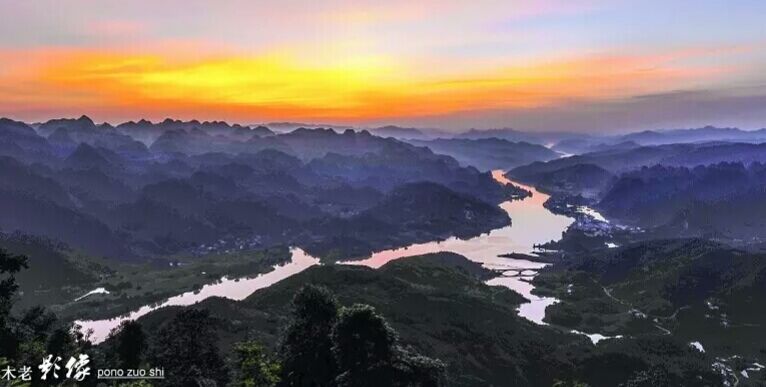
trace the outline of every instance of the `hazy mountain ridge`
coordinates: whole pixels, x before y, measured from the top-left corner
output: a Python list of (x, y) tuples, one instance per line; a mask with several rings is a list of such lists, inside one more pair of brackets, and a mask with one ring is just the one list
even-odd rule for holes
[(473, 166), (484, 171), (488, 171), (497, 169), (508, 170), (523, 165), (538, 161), (547, 161), (558, 158), (559, 154), (541, 145), (524, 142), (512, 142), (507, 140), (494, 138), (478, 139), (445, 139), (441, 138), (432, 140), (407, 140), (411, 144), (427, 147), (437, 153), (448, 155), (454, 158), (464, 166)]
[(623, 174), (606, 193), (598, 205), (607, 215), (619, 219), (623, 222), (644, 227), (668, 227), (667, 231), (685, 235), (707, 236), (730, 239), (759, 239), (766, 231), (766, 208), (763, 204), (766, 199), (766, 168), (763, 164), (755, 163), (746, 166), (741, 163), (723, 163), (692, 168), (657, 166)]
[(696, 128), (659, 130), (648, 130), (619, 135), (589, 135), (571, 138), (567, 138), (557, 142), (552, 148), (566, 153), (578, 154), (596, 152), (600, 150), (641, 146), (651, 146), (688, 143), (693, 144), (716, 142), (752, 143), (756, 144), (766, 142), (766, 128), (755, 130), (744, 130), (737, 128), (722, 128), (711, 126)]
[[(2, 120), (0, 156), (3, 156), (0, 172), (4, 174), (3, 205), (9, 208), (1, 229), (55, 238), (92, 253), (124, 259), (181, 252), (208, 253), (212, 244), (218, 250), (262, 248), (278, 244), (304, 243), (308, 249), (314, 244), (337, 251), (364, 254), (378, 247), (449, 235), (451, 226), (455, 233), (483, 232), (499, 224), (494, 204), (521, 192), (496, 184), (489, 174), (461, 166), (453, 159), (391, 138), (376, 137), (366, 131), (357, 132), (299, 128), (291, 132), (277, 135), (263, 127), (252, 129), (226, 123), (168, 120), (155, 124), (144, 120), (117, 125), (97, 125), (85, 115), (77, 119), (59, 119), (33, 126), (9, 120)], [(472, 223), (446, 222), (402, 223), (366, 214), (400, 186), (425, 181), (440, 184), (437, 189), (415, 184), (410, 186), (427, 191), (434, 203), (444, 200), (441, 209), (447, 217), (462, 216), (466, 207), (477, 205), (475, 195), (486, 201)], [(361, 230), (374, 224), (389, 231), (385, 239), (371, 232), (339, 247), (334, 242), (338, 232), (318, 226), (318, 218), (337, 219)], [(408, 215), (418, 215), (419, 207), (407, 208)], [(430, 211), (423, 220), (437, 215)], [(152, 140), (148, 147), (142, 141)]]

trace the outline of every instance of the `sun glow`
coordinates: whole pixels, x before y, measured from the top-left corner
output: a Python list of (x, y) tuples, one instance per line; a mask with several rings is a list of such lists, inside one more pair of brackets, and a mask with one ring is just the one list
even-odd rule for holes
[[(97, 110), (107, 115), (126, 110), (138, 110), (179, 116), (204, 114), (237, 119), (326, 119), (355, 122), (385, 118), (434, 116), (456, 112), (510, 108), (533, 108), (574, 100), (613, 98), (652, 91), (660, 87), (674, 87), (689, 79), (722, 71), (714, 67), (684, 68), (673, 66), (673, 56), (590, 56), (552, 59), (521, 65), (512, 63), (487, 69), (456, 66), (459, 70), (446, 70), (437, 62), (397, 61), (381, 56), (343, 55), (341, 61), (330, 58), (302, 58), (285, 54), (186, 56), (182, 55), (114, 53), (87, 51), (63, 51), (37, 62), (32, 66), (18, 66), (7, 79), (32, 85), (33, 92), (24, 103), (65, 105), (85, 111)], [(0, 94), (0, 98), (13, 100), (14, 96)]]

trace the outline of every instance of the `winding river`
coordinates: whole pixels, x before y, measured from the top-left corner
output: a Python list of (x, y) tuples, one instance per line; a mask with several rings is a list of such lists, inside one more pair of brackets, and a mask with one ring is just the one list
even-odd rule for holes
[[(493, 178), (500, 184), (514, 184), (532, 192), (532, 196), (521, 200), (507, 201), (500, 204), (501, 208), (508, 213), (512, 220), (512, 224), (469, 239), (450, 238), (446, 240), (415, 244), (406, 247), (376, 252), (364, 260), (343, 262), (347, 264), (378, 268), (390, 261), (416, 255), (447, 251), (456, 253), (502, 274), (488, 281), (486, 284), (511, 288), (529, 301), (518, 308), (519, 315), (537, 324), (543, 324), (546, 307), (556, 302), (554, 298), (536, 296), (531, 293), (534, 288), (530, 281), (545, 264), (523, 259), (500, 257), (509, 253), (534, 254), (536, 244), (560, 239), (564, 231), (574, 222), (573, 218), (554, 214), (542, 206), (549, 196), (539, 192), (533, 188), (508, 180), (500, 170), (492, 172)], [(90, 339), (95, 343), (103, 341), (111, 330), (124, 321), (136, 319), (162, 307), (191, 305), (213, 296), (241, 300), (258, 290), (269, 286), (319, 263), (319, 259), (312, 257), (299, 248), (293, 247), (291, 261), (283, 265), (275, 266), (272, 271), (247, 279), (222, 278), (219, 282), (203, 286), (199, 291), (180, 294), (160, 303), (144, 306), (126, 315), (111, 319), (99, 320), (77, 321), (83, 331), (92, 331)]]

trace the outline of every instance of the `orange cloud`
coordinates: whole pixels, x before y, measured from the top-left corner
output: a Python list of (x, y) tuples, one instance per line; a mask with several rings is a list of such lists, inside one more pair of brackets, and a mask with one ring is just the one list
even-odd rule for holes
[(328, 120), (359, 122), (389, 118), (435, 116), (457, 112), (490, 109), (539, 107), (573, 100), (606, 99), (671, 90), (733, 69), (711, 66), (683, 66), (683, 59), (701, 53), (684, 51), (657, 55), (599, 55), (502, 66), (493, 69), (450, 71), (448, 62), (436, 72), (433, 64), (399, 63), (379, 57), (349, 56), (336, 60), (304, 60), (283, 53), (251, 56), (226, 55), (181, 57), (157, 53), (145, 54), (74, 50), (40, 50), (35, 52), (0, 52), (0, 59), (8, 64), (0, 74), (0, 113), (31, 116), (87, 113), (106, 120), (116, 120), (141, 117), (220, 118), (240, 121), (282, 119), (287, 120)]

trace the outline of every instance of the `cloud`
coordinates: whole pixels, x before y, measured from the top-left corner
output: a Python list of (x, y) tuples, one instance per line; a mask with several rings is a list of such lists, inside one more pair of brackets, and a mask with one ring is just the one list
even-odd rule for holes
[(526, 109), (514, 108), (464, 112), (459, 112), (437, 117), (425, 117), (401, 120), (403, 125), (431, 127), (436, 126), (451, 129), (477, 128), (481, 129), (507, 127), (532, 131), (564, 131), (594, 133), (616, 133), (650, 129), (699, 127), (708, 125), (729, 126), (751, 129), (766, 127), (766, 84), (752, 87), (712, 90), (678, 90), (670, 92), (638, 96), (615, 100), (587, 101), (572, 101), (562, 104)]
[(353, 56), (305, 58), (305, 54), (288, 48), (250, 55), (212, 51), (206, 54), (202, 45), (195, 52), (193, 44), (189, 50), (148, 50), (144, 48), (132, 52), (95, 49), (40, 48), (32, 50), (0, 50), (0, 59), (7, 65), (0, 78), (0, 112), (11, 114), (44, 114), (47, 107), (56, 112), (69, 108), (72, 115), (97, 111), (106, 120), (130, 117), (205, 114), (210, 117), (244, 121), (263, 120), (316, 120), (358, 123), (386, 120), (442, 120), (441, 127), (460, 114), (493, 116), (497, 110), (515, 112), (565, 109), (574, 103), (578, 106), (685, 88), (703, 78), (711, 80), (737, 72), (736, 68), (716, 64), (686, 63), (690, 59), (721, 54), (720, 50), (683, 49), (642, 55), (613, 53), (544, 59), (536, 62), (496, 64), (478, 69), (446, 66), (440, 69), (438, 59), (423, 61), (402, 61), (383, 56)]

